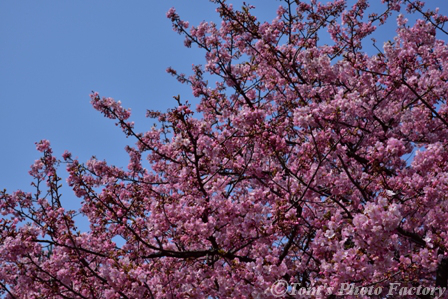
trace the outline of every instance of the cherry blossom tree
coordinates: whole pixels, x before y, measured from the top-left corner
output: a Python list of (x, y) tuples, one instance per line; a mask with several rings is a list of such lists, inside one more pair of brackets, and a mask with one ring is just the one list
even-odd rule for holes
[[(273, 22), (260, 22), (252, 13), (254, 8), (247, 4), (238, 10), (223, 0), (214, 0), (222, 23), (204, 22), (192, 28), (172, 8), (167, 14), (175, 31), (184, 36), (186, 47), (197, 46), (205, 51), (206, 65), (194, 65), (191, 75), (184, 75), (171, 68), (167, 71), (191, 89), (199, 104), (193, 109), (182, 96), (175, 96), (174, 108), (166, 112), (148, 111), (147, 115), (160, 124), (146, 132), (137, 132), (129, 118), (131, 113), (118, 102), (95, 93), (91, 95), (91, 104), (106, 117), (115, 120), (126, 135), (135, 139), (135, 144), (127, 148), (129, 164), (126, 170), (96, 159), (81, 163), (68, 152), (58, 161), (46, 139), (36, 144), (43, 157), (31, 166), (34, 191), (0, 192), (0, 294), (6, 298), (270, 298), (282, 291), (275, 282), (280, 281), (294, 287), (321, 287), (337, 289), (344, 283), (353, 283), (361, 287), (384, 287), (395, 281), (410, 287), (422, 286), (447, 287), (448, 268), (448, 50), (444, 26), (448, 19), (420, 1), (402, 0), (384, 0), (372, 10), (366, 0), (359, 0), (349, 5), (343, 0), (327, 2), (283, 0)], [(59, 165), (64, 165), (69, 174), (67, 182), (83, 203), (79, 212), (65, 210), (61, 202)], [(75, 222), (76, 213), (82, 213), (90, 223), (89, 232), (79, 232)], [(381, 40), (377, 30), (386, 26), (398, 34), (392, 41)], [(318, 298), (338, 298), (337, 294), (324, 292), (313, 295)], [(435, 298), (434, 294), (416, 294), (421, 298)], [(118, 246), (114, 241), (118, 235), (125, 241)], [(290, 290), (286, 296), (299, 298)]]

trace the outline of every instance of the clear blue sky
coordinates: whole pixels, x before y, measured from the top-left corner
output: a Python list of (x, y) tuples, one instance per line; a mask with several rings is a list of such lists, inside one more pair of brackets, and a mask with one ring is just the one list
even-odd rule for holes
[[(57, 158), (67, 149), (84, 162), (93, 155), (119, 166), (127, 166), (127, 155), (124, 150), (125, 144), (133, 144), (134, 140), (126, 139), (119, 128), (115, 127), (112, 121), (104, 118), (91, 107), (89, 95), (92, 90), (97, 91), (103, 96), (109, 96), (122, 101), (123, 106), (132, 108), (133, 116), (138, 129), (151, 128), (152, 122), (144, 117), (146, 109), (165, 110), (174, 104), (173, 95), (181, 94), (183, 99), (192, 99), (191, 92), (164, 71), (169, 66), (188, 73), (192, 63), (204, 63), (203, 52), (194, 48), (188, 49), (183, 46), (183, 38), (172, 31), (170, 21), (164, 17), (169, 8), (174, 6), (185, 20), (189, 20), (191, 25), (196, 25), (202, 20), (218, 20), (212, 3), (205, 0), (186, 1), (176, 0), (150, 1), (137, 0), (129, 1), (93, 1), (5, 0), (0, 2), (0, 139), (0, 189), (6, 188), (10, 192), (18, 189), (33, 191), (30, 185), (29, 166), (41, 156), (35, 150), (34, 142), (44, 139), (50, 140)], [(250, 2), (260, 7), (256, 10), (261, 19), (272, 20), (279, 2), (272, 0), (255, 0)], [(64, 188), (65, 200), (71, 208), (77, 207), (81, 201)], [(440, 5), (447, 11), (445, 1), (428, 1), (431, 6)]]
[[(132, 119), (140, 130), (149, 129), (153, 123), (145, 117), (146, 109), (165, 111), (176, 103), (172, 96), (180, 94), (184, 100), (193, 98), (189, 88), (179, 83), (165, 71), (168, 66), (189, 73), (192, 64), (204, 63), (204, 53), (195, 47), (188, 49), (183, 46), (184, 38), (174, 32), (166, 14), (170, 7), (175, 7), (181, 15), (193, 25), (203, 20), (218, 20), (214, 5), (207, 0), (187, 1), (174, 0), (154, 1), (90, 1), (6, 0), (0, 2), (0, 134), (0, 189), (10, 192), (20, 189), (32, 192), (29, 166), (40, 157), (33, 144), (42, 139), (50, 140), (56, 156), (60, 158), (64, 150), (68, 150), (83, 163), (93, 155), (114, 165), (125, 167), (129, 159), (124, 149), (125, 145), (134, 143), (133, 139), (126, 139), (119, 128), (91, 107), (89, 94), (92, 90), (121, 101), (133, 111)], [(80, 200), (73, 195), (70, 189), (63, 188), (63, 199), (68, 208), (78, 208)], [(271, 20), (275, 15), (275, 9), (259, 12)], [(65, 177), (65, 168), (62, 164), (59, 175)], [(279, 1), (270, 1), (271, 7), (278, 7)]]

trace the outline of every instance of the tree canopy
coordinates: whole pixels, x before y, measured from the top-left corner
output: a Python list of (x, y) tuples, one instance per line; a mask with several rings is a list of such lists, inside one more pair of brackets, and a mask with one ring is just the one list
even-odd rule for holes
[[(147, 115), (160, 124), (144, 132), (136, 132), (128, 110), (118, 101), (92, 93), (91, 100), (93, 107), (115, 122), (136, 144), (127, 147), (130, 162), (126, 170), (93, 158), (83, 164), (66, 151), (61, 160), (55, 157), (47, 140), (38, 141), (37, 148), (43, 156), (32, 165), (33, 192), (0, 192), (0, 294), (8, 298), (243, 298), (297, 297), (296, 288), (340, 289), (342, 284), (355, 284), (360, 287), (387, 287), (396, 282), (407, 287), (447, 287), (448, 273), (448, 50), (444, 26), (448, 18), (419, 0), (384, 0), (372, 9), (366, 0), (357, 0), (352, 6), (343, 0), (327, 2), (283, 0), (272, 22), (259, 22), (248, 3), (238, 9), (222, 0), (214, 0), (222, 23), (204, 22), (194, 27), (180, 18), (173, 7), (167, 14), (175, 31), (184, 36), (186, 47), (197, 46), (205, 51), (206, 65), (193, 65), (191, 75), (180, 74), (173, 67), (166, 70), (182, 83), (190, 86), (199, 103), (194, 109), (185, 99), (185, 95), (175, 96), (174, 108), (166, 112), (148, 110)], [(59, 165), (64, 165), (69, 175), (67, 182), (83, 203), (80, 212), (90, 221), (90, 232), (79, 232), (74, 219), (78, 211), (65, 210), (61, 202)], [(383, 298), (385, 294), (368, 295), (346, 294), (325, 291), (311, 295), (317, 298)], [(388, 41), (375, 34), (380, 27), (396, 28), (396, 38)], [(419, 298), (436, 298), (437, 293), (425, 294), (415, 294)], [(122, 246), (113, 242), (118, 235), (124, 240)]]

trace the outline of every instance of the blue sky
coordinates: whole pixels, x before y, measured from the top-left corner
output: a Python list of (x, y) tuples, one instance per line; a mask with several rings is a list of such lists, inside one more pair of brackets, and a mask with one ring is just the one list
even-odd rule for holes
[[(49, 0), (0, 1), (0, 139), (0, 189), (10, 192), (20, 189), (32, 192), (29, 166), (40, 157), (33, 144), (42, 139), (49, 139), (58, 159), (66, 149), (84, 163), (93, 155), (114, 165), (126, 167), (128, 160), (124, 147), (128, 144), (134, 144), (134, 140), (126, 139), (119, 128), (91, 107), (89, 94), (93, 91), (122, 101), (124, 107), (131, 107), (137, 129), (144, 130), (152, 127), (152, 121), (145, 118), (146, 109), (166, 111), (175, 104), (174, 95), (181, 94), (183, 100), (193, 98), (189, 88), (179, 83), (164, 70), (169, 66), (189, 74), (192, 64), (204, 63), (204, 53), (195, 47), (188, 49), (183, 46), (184, 38), (174, 32), (166, 14), (170, 7), (175, 7), (181, 15), (193, 25), (203, 20), (218, 20), (214, 5), (206, 0), (190, 2), (177, 0), (157, 1), (50, 1)], [(67, 207), (75, 209), (79, 207), (80, 200), (74, 196), (69, 188), (63, 188), (63, 200)], [(275, 15), (275, 8), (259, 12), (271, 20)], [(66, 177), (63, 164), (58, 175)], [(271, 7), (278, 7), (279, 1), (271, 1)]]
[[(214, 5), (205, 0), (187, 1), (175, 0), (153, 1), (57, 1), (5, 0), (0, 2), (0, 139), (0, 189), (6, 188), (10, 192), (18, 189), (33, 191), (30, 186), (31, 178), (28, 174), (29, 166), (40, 157), (33, 144), (42, 139), (50, 140), (56, 156), (60, 157), (64, 150), (68, 150), (81, 161), (86, 161), (93, 155), (100, 159), (119, 166), (126, 166), (128, 160), (124, 147), (135, 142), (126, 138), (111, 120), (106, 119), (91, 107), (89, 95), (92, 90), (97, 91), (103, 96), (109, 96), (122, 101), (123, 106), (132, 108), (134, 120), (138, 129), (151, 128), (152, 122), (144, 117), (146, 109), (160, 110), (164, 111), (175, 103), (171, 96), (180, 94), (183, 99), (192, 99), (190, 90), (166, 73), (165, 69), (170, 66), (188, 74), (192, 64), (204, 63), (203, 52), (195, 48), (188, 49), (183, 46), (183, 37), (172, 31), (170, 21), (164, 16), (172, 5), (193, 26), (204, 20), (218, 20)], [(272, 20), (279, 2), (272, 0), (251, 1), (258, 7), (257, 12), (261, 19)], [(64, 189), (64, 198), (69, 207), (76, 208), (80, 201), (68, 189)], [(447, 12), (447, 4), (434, 0), (429, 2), (431, 6), (442, 5)], [(64, 174), (62, 166), (60, 175)]]
[[(165, 110), (173, 104), (172, 96), (179, 93), (187, 94), (188, 90), (164, 72), (169, 65), (188, 71), (193, 61), (201, 61), (200, 53), (183, 48), (183, 39), (173, 31), (165, 13), (172, 6), (180, 6), (179, 10), (196, 18), (201, 14), (178, 1), (80, 1), (1, 1), (0, 8), (0, 88), (1, 133), (2, 143), (0, 159), (0, 185), (9, 189), (26, 188), (28, 179), (27, 172), (30, 164), (39, 156), (34, 149), (34, 142), (44, 139), (50, 140), (58, 157), (66, 148), (83, 161), (93, 155), (119, 165), (126, 164), (126, 154), (122, 150), (127, 141), (113, 123), (91, 108), (89, 94), (93, 90), (104, 96), (110, 96), (122, 101), (124, 106), (132, 108), (134, 116), (143, 129), (149, 121), (143, 118), (147, 108)], [(208, 2), (204, 1), (203, 12), (213, 9)]]

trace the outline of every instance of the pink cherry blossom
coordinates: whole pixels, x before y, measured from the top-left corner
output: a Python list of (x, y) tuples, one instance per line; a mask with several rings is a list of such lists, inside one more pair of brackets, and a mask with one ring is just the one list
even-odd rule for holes
[[(246, 4), (240, 10), (221, 0), (214, 1), (221, 19), (219, 23), (205, 22), (192, 27), (171, 8), (167, 14), (176, 32), (184, 36), (187, 48), (194, 45), (205, 51), (205, 65), (193, 65), (191, 75), (183, 74), (170, 67), (167, 72), (190, 87), (199, 104), (194, 108), (181, 95), (174, 96), (173, 108), (165, 113), (149, 110), (146, 115), (159, 123), (145, 132), (137, 132), (131, 119), (131, 111), (112, 98), (93, 93), (90, 98), (93, 108), (114, 121), (136, 143), (128, 146), (129, 164), (123, 169), (94, 158), (83, 163), (65, 151), (60, 162), (53, 154), (49, 141), (39, 141), (35, 146), (42, 155), (31, 167), (33, 192), (0, 192), (0, 297), (12, 298), (275, 298), (271, 288), (276, 281), (335, 290), (345, 283), (362, 286), (387, 287), (396, 281), (407, 287), (422, 285), (448, 287), (448, 105), (448, 50), (444, 26), (448, 18), (418, 1), (385, 0), (373, 10), (365, 0), (358, 0), (351, 7), (343, 0), (320, 3), (316, 1), (283, 1), (272, 22), (259, 21), (252, 13), (254, 7)], [(66, 210), (61, 202), (60, 164), (68, 171), (67, 183), (83, 204), (79, 211)], [(80, 233), (74, 220), (80, 212), (90, 224), (90, 231)], [(383, 27), (397, 31), (394, 40), (383, 40), (377, 29)], [(370, 51), (373, 39), (375, 52)]]

